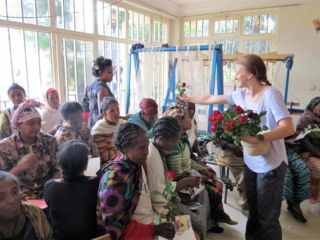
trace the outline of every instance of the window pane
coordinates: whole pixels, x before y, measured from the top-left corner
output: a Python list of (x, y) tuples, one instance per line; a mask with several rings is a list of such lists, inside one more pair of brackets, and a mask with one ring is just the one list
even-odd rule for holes
[(274, 33), (275, 32), (275, 28), (276, 22), (275, 15), (271, 15), (270, 13), (268, 20), (268, 31), (266, 32), (270, 33)]
[(56, 26), (59, 28), (64, 28), (64, 24), (63, 11), (63, 0), (57, 0), (55, 1), (56, 17)]
[(146, 16), (145, 17), (144, 33), (144, 41), (150, 41), (150, 27), (151, 29), (150, 17)]
[(103, 32), (104, 26), (103, 28), (104, 24), (100, 24), (104, 22), (104, 18), (103, 14), (104, 14), (103, 2), (99, 1), (97, 1), (97, 19), (98, 27), (97, 25), (98, 29), (98, 34), (103, 35), (104, 35), (104, 30)]
[(33, 0), (23, 0), (22, 2), (23, 8), (23, 12), (24, 22), (27, 23), (32, 24), (36, 24), (36, 18), (35, 5), (35, 1)]
[(234, 32), (233, 26), (235, 25), (233, 23), (235, 22), (232, 20), (227, 20), (226, 23), (226, 31), (227, 33), (231, 33)]
[(38, 20), (38, 25), (45, 26), (50, 26), (49, 9), (48, 4), (48, 0), (36, 0), (37, 15), (38, 17), (37, 22)]
[(268, 16), (267, 14), (265, 15), (261, 15), (260, 18), (260, 29), (259, 33), (262, 34), (263, 34), (267, 33), (268, 29)]
[(111, 36), (116, 37), (118, 37), (118, 7), (112, 5), (111, 12)]
[(191, 22), (187, 21), (185, 22), (184, 23), (184, 36), (186, 37), (190, 37), (190, 23)]
[(76, 85), (77, 99), (81, 100), (84, 96), (85, 84), (85, 77), (84, 79), (85, 74), (85, 70), (84, 65), (85, 61), (84, 46), (84, 42), (82, 41), (75, 41), (76, 51)]
[(259, 20), (258, 16), (252, 16), (252, 33), (254, 34), (258, 34), (259, 32)]
[(119, 37), (121, 38), (125, 38), (126, 36), (126, 14), (125, 9), (121, 8), (119, 8), (119, 14), (118, 18), (119, 26)]
[(209, 20), (203, 20), (203, 36), (208, 36), (209, 34)]
[[(21, 4), (20, 0), (7, 0), (8, 16), (8, 20), (13, 21), (22, 22), (22, 19)], [(10, 16), (14, 17), (15, 18), (10, 18)], [(17, 17), (19, 18), (16, 18)]]
[(7, 20), (6, 5), (6, 0), (0, 0), (0, 19), (3, 20)]
[[(84, 12), (85, 10), (84, 17), (84, 25), (85, 23), (84, 29), (85, 27), (84, 31), (88, 33), (93, 33), (93, 19), (94, 15), (93, 4), (92, 0), (83, 0), (84, 4)], [(99, 25), (98, 23), (98, 27), (99, 29)], [(103, 21), (99, 22), (102, 23), (102, 22)]]
[(250, 16), (246, 16), (245, 18), (244, 16), (244, 24), (243, 28), (244, 34), (250, 34), (252, 33), (251, 26), (251, 18)]
[(39, 32), (38, 35), (38, 45), (39, 57), (41, 60), (40, 62), (39, 60), (40, 66), (41, 82), (45, 88), (54, 86), (54, 83), (52, 73), (51, 49), (50, 34), (48, 33)]
[(203, 25), (202, 26), (203, 22), (202, 20), (198, 20), (197, 23), (197, 37), (202, 37)]
[(139, 15), (139, 25), (138, 34), (139, 32), (138, 39), (139, 41), (143, 41), (144, 37), (144, 15), (140, 14)]
[[(39, 64), (35, 64), (35, 63), (39, 63), (39, 59), (37, 43), (38, 41), (37, 33), (35, 32), (29, 31), (25, 31), (25, 39), (27, 71), (29, 88), (29, 96), (31, 96), (34, 98), (39, 95), (39, 89), (41, 94), (43, 91), (45, 89), (41, 89), (40, 74)], [(40, 85), (40, 90), (39, 88)]]
[(133, 40), (138, 40), (138, 29), (139, 25), (138, 24), (139, 14), (136, 12), (134, 12), (133, 17)]
[(234, 32), (237, 32), (238, 30), (239, 21), (238, 20), (234, 20)]
[(84, 17), (83, 13), (84, 9), (83, 1), (81, 0), (77, 0), (75, 6), (75, 15), (74, 13), (75, 21), (75, 27), (76, 31), (80, 31), (83, 32), (84, 30)]
[(64, 54), (65, 62), (65, 71), (67, 91), (67, 96), (69, 101), (75, 101), (76, 99), (76, 91), (75, 72), (75, 66), (74, 55), (75, 57), (74, 50), (74, 41), (72, 40), (67, 40), (69, 39), (65, 40), (65, 50)]
[(9, 86), (13, 83), (11, 67), (10, 47), (9, 42), (9, 35), (8, 30), (9, 29), (0, 27), (0, 40), (1, 38), (0, 45), (0, 51), (1, 53), (0, 57), (1, 65), (1, 69), (3, 69), (3, 71), (1, 71), (1, 84), (0, 93), (2, 104), (0, 107), (8, 107), (10, 106), (6, 104), (9, 103), (7, 95), (7, 90)]
[(192, 37), (196, 37), (196, 21), (191, 21), (190, 28), (191, 29), (190, 36)]
[(219, 33), (219, 26), (220, 22), (219, 21), (215, 21), (214, 24), (214, 33)]
[(22, 85), (26, 90), (28, 93), (28, 85), (26, 81), (27, 78), (26, 69), (25, 55), (24, 40), (23, 31), (21, 30), (13, 29), (9, 29), (10, 35), (11, 52), (12, 56), (13, 72), (14, 82), (16, 82)]
[(220, 26), (219, 33), (225, 33), (226, 31), (226, 21), (225, 20), (221, 20), (220, 22)]
[(133, 12), (129, 10), (128, 13), (128, 37), (129, 39), (133, 40)]
[(109, 4), (105, 3), (104, 4), (104, 35), (109, 36), (111, 36), (111, 14), (110, 16), (111, 6)]
[(74, 16), (73, 12), (74, 12), (73, 0), (63, 0), (63, 5), (64, 23), (64, 28), (70, 30), (75, 30), (74, 27)]

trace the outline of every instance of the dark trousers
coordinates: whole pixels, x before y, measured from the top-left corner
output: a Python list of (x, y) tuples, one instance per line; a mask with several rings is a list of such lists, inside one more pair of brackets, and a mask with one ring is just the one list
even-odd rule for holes
[(282, 232), (279, 220), (281, 209), (281, 205), (285, 174), (287, 166), (283, 161), (279, 167), (271, 171), (264, 173), (256, 173), (252, 171), (247, 167), (245, 167), (245, 187), (249, 211), (249, 215), (246, 228), (246, 240), (282, 240)]

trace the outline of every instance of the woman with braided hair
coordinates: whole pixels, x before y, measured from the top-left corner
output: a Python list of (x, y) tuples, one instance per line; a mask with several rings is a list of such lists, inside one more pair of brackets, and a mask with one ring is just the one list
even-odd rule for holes
[(118, 150), (122, 152), (122, 155), (111, 162), (103, 166), (101, 170), (101, 175), (98, 193), (98, 206), (99, 214), (98, 219), (99, 225), (103, 226), (108, 233), (110, 233), (112, 239), (132, 239), (151, 240), (155, 236), (161, 236), (167, 238), (173, 238), (175, 234), (174, 226), (170, 223), (162, 223), (154, 226), (153, 222), (155, 213), (153, 212), (150, 195), (151, 195), (147, 182), (146, 172), (144, 167), (148, 154), (148, 148), (149, 142), (146, 131), (136, 124), (130, 123), (125, 123), (118, 128), (114, 134), (113, 139), (113, 144)]

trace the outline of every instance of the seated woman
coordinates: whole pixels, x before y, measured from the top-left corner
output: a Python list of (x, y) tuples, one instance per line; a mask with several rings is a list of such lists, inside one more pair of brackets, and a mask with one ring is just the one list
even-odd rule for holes
[(0, 114), (0, 140), (10, 136), (12, 134), (13, 130), (11, 124), (11, 119), (14, 112), (17, 108), (19, 104), (23, 102), (25, 99), (26, 95), (25, 91), (23, 87), (15, 83), (9, 87), (7, 93), (10, 101), (12, 102), (13, 106), (5, 111), (1, 111)]
[(98, 209), (101, 215), (98, 220), (105, 229), (111, 235), (112, 239), (137, 239), (142, 240), (153, 239), (153, 237), (158, 235), (169, 239), (174, 237), (175, 233), (174, 226), (170, 223), (162, 223), (158, 225), (153, 224), (155, 214), (153, 211), (150, 196), (150, 191), (148, 187), (146, 173), (144, 167), (147, 158), (149, 141), (146, 131), (137, 125), (132, 123), (125, 123), (118, 128), (115, 133), (113, 139), (113, 144), (124, 154), (116, 160), (105, 165), (101, 170), (101, 175), (98, 193)]
[(80, 140), (88, 145), (90, 153), (93, 157), (99, 156), (96, 146), (93, 142), (91, 137), (90, 130), (87, 126), (83, 121), (82, 112), (82, 106), (77, 102), (68, 102), (63, 104), (60, 111), (65, 122), (65, 124), (56, 131), (55, 137), (60, 147), (65, 141), (71, 140)]
[(100, 105), (101, 112), (102, 116), (102, 119), (98, 120), (92, 128), (91, 133), (94, 142), (98, 149), (101, 158), (105, 163), (111, 160), (119, 153), (112, 145), (112, 138), (115, 131), (118, 127), (126, 122), (125, 120), (118, 118), (120, 117), (120, 113), (118, 101), (113, 97), (105, 97), (102, 101)]
[(64, 143), (60, 149), (58, 156), (58, 160), (63, 178), (47, 181), (44, 187), (44, 197), (48, 207), (50, 221), (53, 229), (53, 238), (58, 240), (61, 239), (91, 239), (97, 236), (96, 209), (98, 186), (99, 182), (98, 178), (91, 178), (84, 176), (84, 170), (86, 169), (88, 162), (88, 147), (81, 141), (72, 140)]
[(22, 196), (28, 199), (34, 199), (43, 198), (43, 185), (48, 180), (60, 176), (56, 163), (56, 155), (58, 151), (58, 146), (54, 137), (40, 132), (41, 124), (41, 120), (40, 115), (36, 108), (40, 104), (30, 99), (18, 105), (20, 106), (15, 111), (12, 120), (12, 124), (18, 131), (12, 135), (0, 141), (0, 170), (4, 171), (8, 171), (18, 177), (21, 183)]
[[(310, 198), (311, 202), (320, 202), (320, 152), (319, 148), (320, 140), (320, 132), (316, 131), (308, 134), (305, 138), (300, 141), (301, 146), (300, 153), (301, 156), (307, 164), (310, 170), (311, 180), (311, 194)], [(296, 129), (298, 133), (303, 132), (307, 128), (320, 128), (320, 97), (314, 97), (307, 106), (305, 112), (301, 116), (300, 120), (298, 122)]]
[(191, 151), (187, 136), (185, 132), (191, 128), (191, 120), (189, 117), (187, 109), (183, 106), (177, 104), (177, 105), (167, 110), (164, 114), (166, 116), (171, 116), (178, 120), (182, 130), (182, 135), (180, 139), (179, 143), (175, 149), (171, 151), (167, 162), (169, 170), (174, 171), (176, 174), (177, 178), (181, 178), (185, 176), (189, 176), (192, 169), (196, 170), (201, 176), (205, 184), (206, 189), (208, 192), (210, 204), (210, 216), (212, 221), (213, 227), (212, 231), (217, 232), (221, 232), (224, 230), (218, 226), (218, 222), (222, 222), (233, 225), (238, 223), (232, 220), (229, 215), (224, 212), (222, 201), (222, 193), (223, 187), (222, 183), (217, 180), (216, 174), (213, 170), (206, 166), (199, 163), (191, 158)]
[[(153, 192), (163, 193), (166, 186), (166, 176), (169, 174), (167, 164), (167, 157), (171, 150), (176, 147), (180, 139), (181, 129), (177, 120), (171, 117), (161, 117), (155, 124), (153, 130), (154, 137), (152, 142), (149, 143), (149, 152), (146, 164), (148, 176), (148, 183), (150, 191)], [(178, 208), (182, 214), (190, 215), (193, 228), (201, 239), (205, 239), (206, 234), (207, 210), (205, 207), (200, 208), (195, 215), (188, 207), (184, 205), (180, 202), (176, 202)], [(199, 187), (200, 177), (187, 177), (177, 181), (172, 181), (173, 188), (177, 192), (188, 187)], [(166, 214), (168, 210), (165, 207), (167, 200), (162, 194), (151, 194), (152, 207), (157, 214)]]
[(47, 220), (45, 215), (41, 209), (35, 206), (26, 204), (26, 203), (21, 201), (20, 194), (20, 187), (18, 179), (10, 173), (2, 171), (0, 171), (0, 191), (1, 195), (0, 208), (0, 239), (28, 239), (32, 240), (36, 239), (41, 240), (47, 240), (52, 239), (52, 231), (50, 226)]
[(45, 97), (46, 104), (45, 105), (42, 109), (41, 113), (42, 125), (42, 131), (49, 134), (54, 135), (58, 128), (62, 123), (63, 120), (59, 108), (60, 105), (59, 94), (57, 90), (53, 88), (49, 88), (46, 92)]
[(138, 112), (134, 114), (129, 117), (128, 122), (130, 122), (134, 123), (138, 125), (146, 130), (149, 138), (152, 138), (152, 128), (158, 117), (158, 105), (155, 100), (149, 98), (145, 98), (143, 99), (142, 99), (139, 105), (141, 111)]

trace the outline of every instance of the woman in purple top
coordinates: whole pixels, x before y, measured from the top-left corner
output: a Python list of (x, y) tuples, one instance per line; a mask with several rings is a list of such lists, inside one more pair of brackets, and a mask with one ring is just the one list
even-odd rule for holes
[(112, 60), (105, 58), (101, 56), (94, 61), (94, 65), (92, 69), (93, 76), (97, 78), (94, 82), (89, 85), (86, 91), (86, 98), (89, 102), (89, 107), (90, 113), (88, 121), (88, 126), (90, 130), (98, 119), (100, 114), (100, 104), (103, 98), (109, 96), (114, 97), (114, 96), (107, 84), (112, 81), (113, 77), (113, 73)]
[(261, 141), (270, 141), (270, 147), (266, 155), (250, 156), (244, 151), (244, 159), (246, 164), (245, 173), (246, 194), (248, 199), (249, 213), (246, 230), (246, 239), (272, 239), (277, 240), (282, 238), (281, 226), (279, 220), (284, 179), (287, 163), (287, 158), (283, 139), (288, 136), (294, 133), (294, 127), (288, 111), (287, 110), (281, 94), (277, 89), (273, 88), (267, 78), (266, 67), (263, 61), (259, 56), (252, 54), (248, 54), (238, 58), (236, 62), (236, 77), (239, 89), (226, 95), (213, 96), (213, 95), (190, 97), (182, 94), (183, 100), (200, 104), (225, 104), (238, 105), (245, 109), (250, 109), (257, 113), (264, 111), (268, 113), (261, 119), (261, 125), (267, 125), (270, 131), (262, 135), (262, 139), (251, 136), (245, 136), (240, 139), (251, 144), (257, 144)]

